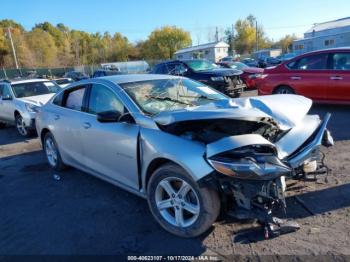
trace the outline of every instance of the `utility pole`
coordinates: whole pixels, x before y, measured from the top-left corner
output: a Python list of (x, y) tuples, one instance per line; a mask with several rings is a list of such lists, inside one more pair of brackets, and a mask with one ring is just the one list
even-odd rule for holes
[(257, 19), (255, 19), (256, 33), (256, 51), (260, 50), (259, 49), (258, 36), (258, 24)]
[(19, 68), (17, 58), (15, 49), (13, 41), (11, 32), (11, 28), (9, 26), (7, 29), (11, 44), (13, 54), (15, 62), (16, 67), (17, 71)]
[(216, 27), (216, 30), (215, 37), (217, 43), (219, 41), (218, 28), (219, 27)]

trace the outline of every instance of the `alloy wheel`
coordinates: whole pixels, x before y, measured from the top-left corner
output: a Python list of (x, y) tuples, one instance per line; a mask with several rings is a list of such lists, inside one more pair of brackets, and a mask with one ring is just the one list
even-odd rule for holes
[(197, 219), (199, 215), (200, 211), (200, 204), (198, 196), (196, 192), (189, 183), (179, 178), (175, 177), (168, 177), (162, 180), (161, 180), (156, 189), (155, 194), (155, 199), (158, 210), (162, 217), (169, 223), (174, 226), (181, 227), (187, 227), (192, 225)]
[(48, 161), (51, 166), (54, 167), (57, 165), (58, 155), (57, 149), (53, 140), (51, 137), (48, 137), (45, 141), (45, 150)]
[(16, 126), (19, 133), (23, 136), (27, 136), (28, 134), (28, 132), (24, 121), (22, 117), (20, 116), (19, 115), (16, 119)]

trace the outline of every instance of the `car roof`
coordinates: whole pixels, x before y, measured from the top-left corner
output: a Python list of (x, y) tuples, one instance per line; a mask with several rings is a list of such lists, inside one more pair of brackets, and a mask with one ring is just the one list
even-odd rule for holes
[(10, 79), (5, 81), (8, 82), (12, 84), (31, 83), (38, 82), (45, 82), (50, 81), (52, 80), (41, 78), (32, 78), (28, 79), (21, 78), (17, 79)]
[(320, 53), (340, 51), (349, 51), (350, 53), (350, 47), (340, 47), (336, 48), (332, 48), (317, 50), (309, 52), (302, 54), (303, 55), (315, 54)]
[(153, 74), (126, 74), (124, 75), (113, 75), (109, 76), (99, 77), (99, 79), (104, 79), (112, 82), (116, 84), (121, 84), (133, 82), (137, 82), (155, 80), (174, 79), (178, 79), (182, 77), (169, 75)]

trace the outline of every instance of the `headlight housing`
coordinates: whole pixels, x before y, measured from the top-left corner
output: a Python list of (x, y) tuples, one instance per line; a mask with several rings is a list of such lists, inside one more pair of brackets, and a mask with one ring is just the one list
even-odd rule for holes
[(27, 111), (37, 113), (38, 111), (39, 113), (40, 107), (33, 104), (27, 103), (25, 103), (25, 108), (26, 106)]
[(214, 82), (221, 82), (225, 81), (224, 77), (222, 76), (219, 76), (215, 77), (211, 77), (211, 80)]
[(225, 175), (237, 178), (244, 179), (257, 179), (261, 180), (270, 179), (283, 175), (290, 174), (291, 170), (288, 166), (271, 163), (267, 162), (259, 163), (253, 159), (247, 158), (243, 159), (235, 160), (231, 162), (222, 161), (216, 160), (209, 160), (210, 163), (216, 171)]

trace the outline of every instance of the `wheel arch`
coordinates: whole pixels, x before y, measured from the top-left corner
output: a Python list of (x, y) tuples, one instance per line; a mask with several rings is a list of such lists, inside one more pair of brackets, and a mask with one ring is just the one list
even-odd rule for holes
[(181, 165), (167, 158), (159, 157), (160, 158), (156, 158), (151, 161), (146, 170), (144, 182), (143, 187), (145, 190), (146, 193), (147, 191), (147, 186), (150, 179), (155, 170), (156, 170), (161, 166), (170, 163), (174, 164), (183, 168)]
[(42, 143), (43, 145), (44, 143), (44, 139), (46, 134), (50, 132), (52, 132), (47, 128), (43, 128), (41, 131), (40, 135), (40, 139)]
[(19, 111), (17, 109), (14, 111), (14, 115), (15, 119), (18, 115), (21, 115)]
[(281, 84), (277, 85), (277, 86), (273, 88), (272, 94), (276, 94), (275, 93), (279, 88), (283, 87), (287, 87), (294, 91), (295, 94), (297, 94), (296, 90), (289, 84)]

